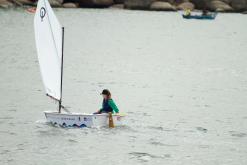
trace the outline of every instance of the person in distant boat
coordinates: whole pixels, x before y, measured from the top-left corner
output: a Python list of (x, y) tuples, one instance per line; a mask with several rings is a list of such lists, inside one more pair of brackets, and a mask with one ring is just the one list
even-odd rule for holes
[(191, 14), (191, 10), (190, 9), (186, 9), (185, 12), (185, 16), (190, 16)]
[(202, 16), (207, 16), (208, 15), (208, 11), (204, 8), (202, 12)]
[(93, 114), (110, 113), (108, 112), (115, 113), (119, 113), (119, 109), (118, 108), (111, 97), (111, 94), (109, 90), (108, 89), (104, 89), (101, 94), (103, 97), (103, 99), (102, 108)]

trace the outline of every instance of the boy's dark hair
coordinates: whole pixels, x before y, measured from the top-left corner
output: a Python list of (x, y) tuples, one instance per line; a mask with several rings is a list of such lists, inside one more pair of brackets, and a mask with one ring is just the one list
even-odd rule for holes
[(111, 94), (109, 90), (108, 89), (104, 89), (101, 94), (104, 95), (108, 96), (109, 98), (111, 95)]

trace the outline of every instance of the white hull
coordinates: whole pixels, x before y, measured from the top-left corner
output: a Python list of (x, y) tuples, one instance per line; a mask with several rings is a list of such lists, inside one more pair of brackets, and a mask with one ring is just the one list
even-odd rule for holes
[[(108, 114), (93, 114), (73, 113), (61, 113), (49, 111), (44, 111), (47, 121), (53, 124), (57, 124), (62, 126), (81, 127), (101, 127), (108, 126), (109, 124), (109, 119)], [(114, 123), (115, 126), (119, 126), (123, 125), (123, 121), (125, 117), (124, 115), (116, 114), (112, 114)]]

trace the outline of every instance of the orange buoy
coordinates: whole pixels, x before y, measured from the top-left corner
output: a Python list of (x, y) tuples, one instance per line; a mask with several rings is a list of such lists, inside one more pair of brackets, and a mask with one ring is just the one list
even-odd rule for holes
[(25, 10), (30, 13), (35, 13), (36, 12), (36, 8), (34, 7), (32, 7)]

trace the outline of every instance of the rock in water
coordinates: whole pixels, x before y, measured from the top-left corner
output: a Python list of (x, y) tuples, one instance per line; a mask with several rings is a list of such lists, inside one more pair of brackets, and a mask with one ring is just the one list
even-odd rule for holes
[(193, 3), (189, 2), (184, 2), (180, 4), (177, 6), (177, 9), (182, 10), (187, 10), (185, 9), (194, 10), (195, 6)]
[(55, 0), (57, 1), (62, 4), (63, 4), (64, 0)]
[(214, 11), (225, 12), (233, 11), (233, 8), (226, 3), (218, 0), (214, 0), (210, 2), (208, 6), (209, 9)]
[(79, 7), (79, 4), (75, 3), (67, 2), (69, 3), (64, 3), (63, 6), (65, 8), (75, 8)]
[(233, 0), (219, 0), (227, 4), (231, 4), (229, 3)]
[(15, 6), (10, 2), (9, 2), (6, 0), (0, 0), (0, 8), (5, 8), (5, 9)]
[(206, 7), (206, 1), (204, 0), (191, 0), (191, 1), (195, 6), (196, 9), (204, 9), (202, 8)]
[(170, 4), (178, 3), (176, 2), (180, 1), (182, 0), (154, 0), (153, 2), (158, 1), (171, 3)]
[(154, 0), (125, 0), (124, 5), (125, 8), (132, 9), (142, 9), (146, 10), (144, 9), (149, 9), (150, 6), (153, 1)]
[(114, 2), (113, 0), (93, 0), (96, 6), (108, 7), (112, 5)]
[(110, 7), (112, 8), (123, 9), (124, 7), (124, 5), (122, 4), (115, 4)]
[(51, 6), (54, 7), (62, 7), (62, 1), (58, 0), (49, 0)]
[(113, 0), (80, 0), (78, 1), (80, 5), (80, 6), (85, 7), (108, 7), (112, 5), (114, 3)]
[(13, 0), (14, 3), (16, 3), (16, 5), (20, 6), (25, 5), (34, 6), (35, 4), (35, 2), (31, 0)]
[(153, 2), (150, 7), (151, 10), (164, 11), (175, 11), (176, 10), (174, 6), (172, 6), (169, 2), (155, 1), (157, 2)]
[(247, 10), (247, 0), (232, 0), (230, 3), (230, 4), (235, 11), (243, 11)]
[(117, 4), (123, 4), (125, 0), (114, 0), (114, 3)]

